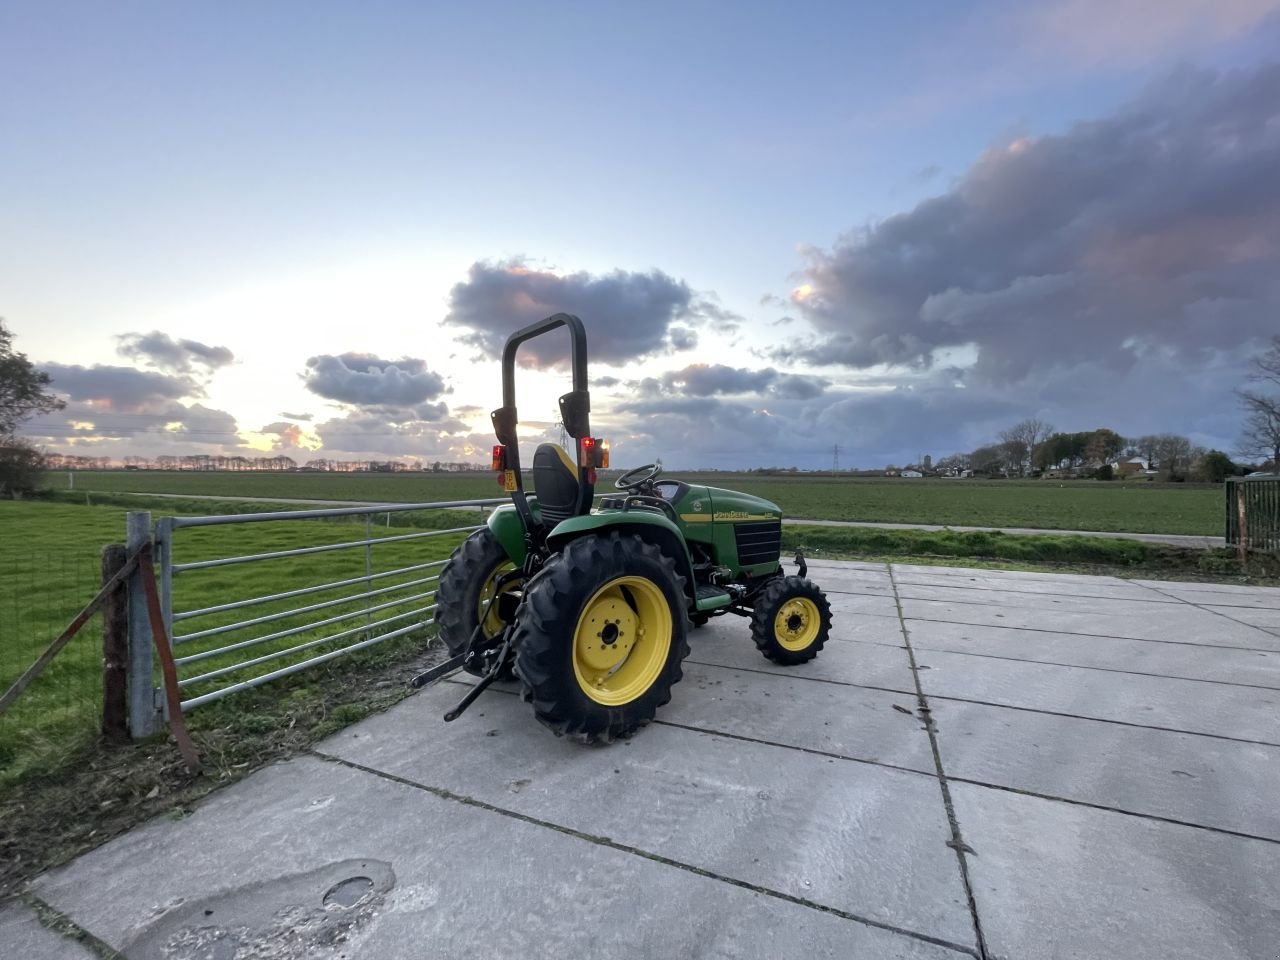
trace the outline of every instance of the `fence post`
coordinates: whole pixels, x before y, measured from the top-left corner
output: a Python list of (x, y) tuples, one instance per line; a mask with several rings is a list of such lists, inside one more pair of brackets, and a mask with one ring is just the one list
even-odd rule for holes
[(1236, 483), (1237, 493), (1237, 551), (1238, 561), (1242, 564), (1246, 563), (1249, 546), (1249, 534), (1247, 522), (1245, 484)]
[[(127, 691), (128, 641), (128, 608), (127, 589), (123, 583), (105, 598), (102, 608), (103, 628), (103, 699), (102, 732), (107, 739), (117, 741), (128, 737), (128, 695)], [(127, 550), (123, 545), (113, 544), (103, 548), (101, 573), (104, 586), (126, 564)]]
[[(153, 678), (153, 642), (145, 590), (140, 569), (132, 573), (128, 581), (128, 723), (130, 735), (135, 739), (147, 738), (158, 729), (160, 720)], [(128, 512), (127, 517), (127, 532), (126, 547), (131, 554), (151, 541), (151, 517), (149, 512)]]

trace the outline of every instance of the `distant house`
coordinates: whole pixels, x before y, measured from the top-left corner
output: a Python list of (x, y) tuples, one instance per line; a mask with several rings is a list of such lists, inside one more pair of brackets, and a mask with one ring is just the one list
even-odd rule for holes
[(912, 469), (905, 469), (901, 471), (900, 476), (904, 478), (921, 478), (925, 475), (921, 471)]
[(1150, 469), (1148, 460), (1140, 456), (1133, 456), (1115, 461), (1111, 465), (1116, 474), (1121, 477), (1125, 477), (1149, 473)]

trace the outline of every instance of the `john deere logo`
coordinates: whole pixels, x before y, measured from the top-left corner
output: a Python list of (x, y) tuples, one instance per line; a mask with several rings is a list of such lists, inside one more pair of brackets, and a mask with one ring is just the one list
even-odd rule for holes
[(695, 499), (692, 503), (692, 509), (695, 511), (702, 511), (702, 501), (699, 499)]

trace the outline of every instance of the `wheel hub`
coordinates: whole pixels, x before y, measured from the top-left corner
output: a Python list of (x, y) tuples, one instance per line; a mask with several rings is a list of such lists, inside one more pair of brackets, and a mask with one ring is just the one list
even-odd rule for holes
[(780, 608), (774, 620), (775, 637), (781, 646), (790, 650), (802, 650), (809, 646), (816, 638), (820, 630), (821, 620), (818, 610), (813, 601), (805, 597), (793, 597)]
[(612, 706), (628, 703), (645, 692), (661, 674), (671, 647), (674, 621), (665, 596), (657, 585), (643, 577), (629, 576), (615, 579), (599, 589), (582, 608), (573, 637), (572, 666), (580, 687), (587, 696), (600, 703)]

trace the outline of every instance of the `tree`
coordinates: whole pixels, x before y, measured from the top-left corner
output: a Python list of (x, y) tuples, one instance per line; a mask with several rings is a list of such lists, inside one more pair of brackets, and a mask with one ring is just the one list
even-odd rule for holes
[(52, 382), (47, 374), (37, 370), (24, 354), (13, 350), (11, 335), (0, 318), (0, 438), (10, 438), (22, 423), (34, 415), (62, 409), (66, 403), (44, 389)]
[(1005, 449), (1006, 460), (1014, 467), (1014, 471), (1024, 474), (1030, 472), (1032, 465), (1032, 453), (1040, 442), (1051, 434), (1054, 428), (1049, 424), (1036, 418), (1029, 418), (1000, 433), (1000, 439)]
[(1204, 482), (1221, 483), (1228, 477), (1234, 475), (1236, 471), (1235, 465), (1227, 454), (1216, 450), (1210, 450), (1198, 459), (1195, 465), (1194, 472), (1197, 479)]
[(1246, 418), (1239, 451), (1243, 456), (1269, 458), (1273, 469), (1280, 470), (1280, 394), (1262, 392), (1269, 386), (1280, 388), (1280, 336), (1274, 336), (1267, 350), (1254, 359), (1249, 380), (1262, 385), (1262, 389), (1248, 389), (1239, 391), (1238, 395), (1246, 413)]
[(66, 403), (45, 389), (51, 382), (47, 374), (37, 370), (24, 354), (13, 350), (11, 334), (0, 319), (0, 496), (18, 496), (32, 491), (37, 487), (44, 464), (43, 454), (29, 442), (16, 436), (17, 429), (32, 416), (62, 409)]

